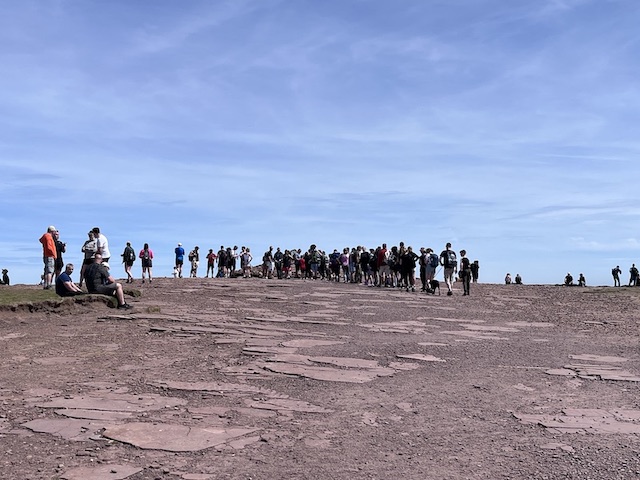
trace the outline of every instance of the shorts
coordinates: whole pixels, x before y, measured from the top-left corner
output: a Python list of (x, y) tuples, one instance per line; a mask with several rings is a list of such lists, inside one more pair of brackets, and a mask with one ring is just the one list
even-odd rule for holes
[(176, 260), (175, 265), (178, 266), (182, 266), (183, 264), (183, 260)]
[(114, 295), (117, 289), (117, 284), (115, 283), (110, 283), (112, 284), (100, 285), (96, 286), (95, 288), (95, 292), (91, 292), (110, 296)]
[(390, 265), (381, 265), (379, 268), (379, 273), (382, 275), (390, 275), (391, 273), (391, 268), (388, 266)]
[(44, 267), (44, 273), (46, 274), (50, 274), (54, 273), (55, 265), (55, 258), (51, 257), (43, 257)]
[(142, 259), (142, 268), (152, 268), (152, 260), (150, 259)]

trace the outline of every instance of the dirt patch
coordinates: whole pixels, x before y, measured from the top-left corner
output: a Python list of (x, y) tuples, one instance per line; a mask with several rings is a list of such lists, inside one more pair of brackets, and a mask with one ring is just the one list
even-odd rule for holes
[(640, 404), (640, 357), (637, 352), (636, 289), (586, 289), (538, 286), (473, 285), (472, 296), (433, 296), (353, 285), (296, 280), (290, 279), (157, 279), (128, 296), (135, 309), (123, 313), (107, 307), (102, 296), (85, 296), (0, 310), (0, 433), (3, 476), (12, 479), (252, 479), (400, 478), (415, 479), (558, 478), (636, 478), (640, 473)]

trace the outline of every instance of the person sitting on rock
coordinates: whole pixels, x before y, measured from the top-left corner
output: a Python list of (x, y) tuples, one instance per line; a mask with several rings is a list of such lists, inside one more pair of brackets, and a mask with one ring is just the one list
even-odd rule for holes
[(55, 284), (55, 288), (56, 294), (62, 297), (72, 296), (84, 294), (84, 292), (72, 281), (71, 276), (74, 269), (74, 265), (70, 263), (65, 266), (65, 271), (61, 273), (57, 276)]
[(564, 284), (566, 286), (573, 286), (574, 284), (572, 275), (569, 273), (567, 273), (566, 277), (565, 275)]
[(85, 275), (86, 285), (89, 293), (95, 293), (110, 296), (116, 296), (119, 309), (129, 309), (133, 307), (125, 302), (123, 290), (121, 283), (116, 283), (115, 279), (111, 276), (108, 269), (102, 264), (103, 259), (101, 254), (96, 253), (94, 257), (94, 263), (86, 268)]
[(8, 270), (6, 269), (2, 269), (2, 278), (0, 281), (0, 285), (10, 285), (10, 279), (8, 275)]
[(508, 285), (512, 283), (512, 281), (510, 273), (507, 273), (505, 277), (505, 284)]
[(520, 285), (522, 285), (522, 278), (519, 273), (517, 273), (515, 279), (515, 284)]

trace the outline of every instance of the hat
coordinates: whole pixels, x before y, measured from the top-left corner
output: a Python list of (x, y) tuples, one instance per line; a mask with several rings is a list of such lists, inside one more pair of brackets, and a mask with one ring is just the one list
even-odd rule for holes
[(179, 241), (178, 246), (182, 246), (182, 242), (181, 244)]
[(49, 231), (47, 232), (53, 232), (57, 230), (55, 226), (49, 226), (47, 230)]

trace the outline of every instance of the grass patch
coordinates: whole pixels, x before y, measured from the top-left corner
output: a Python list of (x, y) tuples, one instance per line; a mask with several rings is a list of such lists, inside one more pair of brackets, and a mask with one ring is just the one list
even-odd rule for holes
[(60, 298), (53, 289), (45, 290), (41, 287), (36, 288), (32, 287), (20, 287), (14, 286), (8, 287), (0, 287), (0, 306), (11, 305), (16, 305), (37, 302), (52, 300), (59, 300)]

